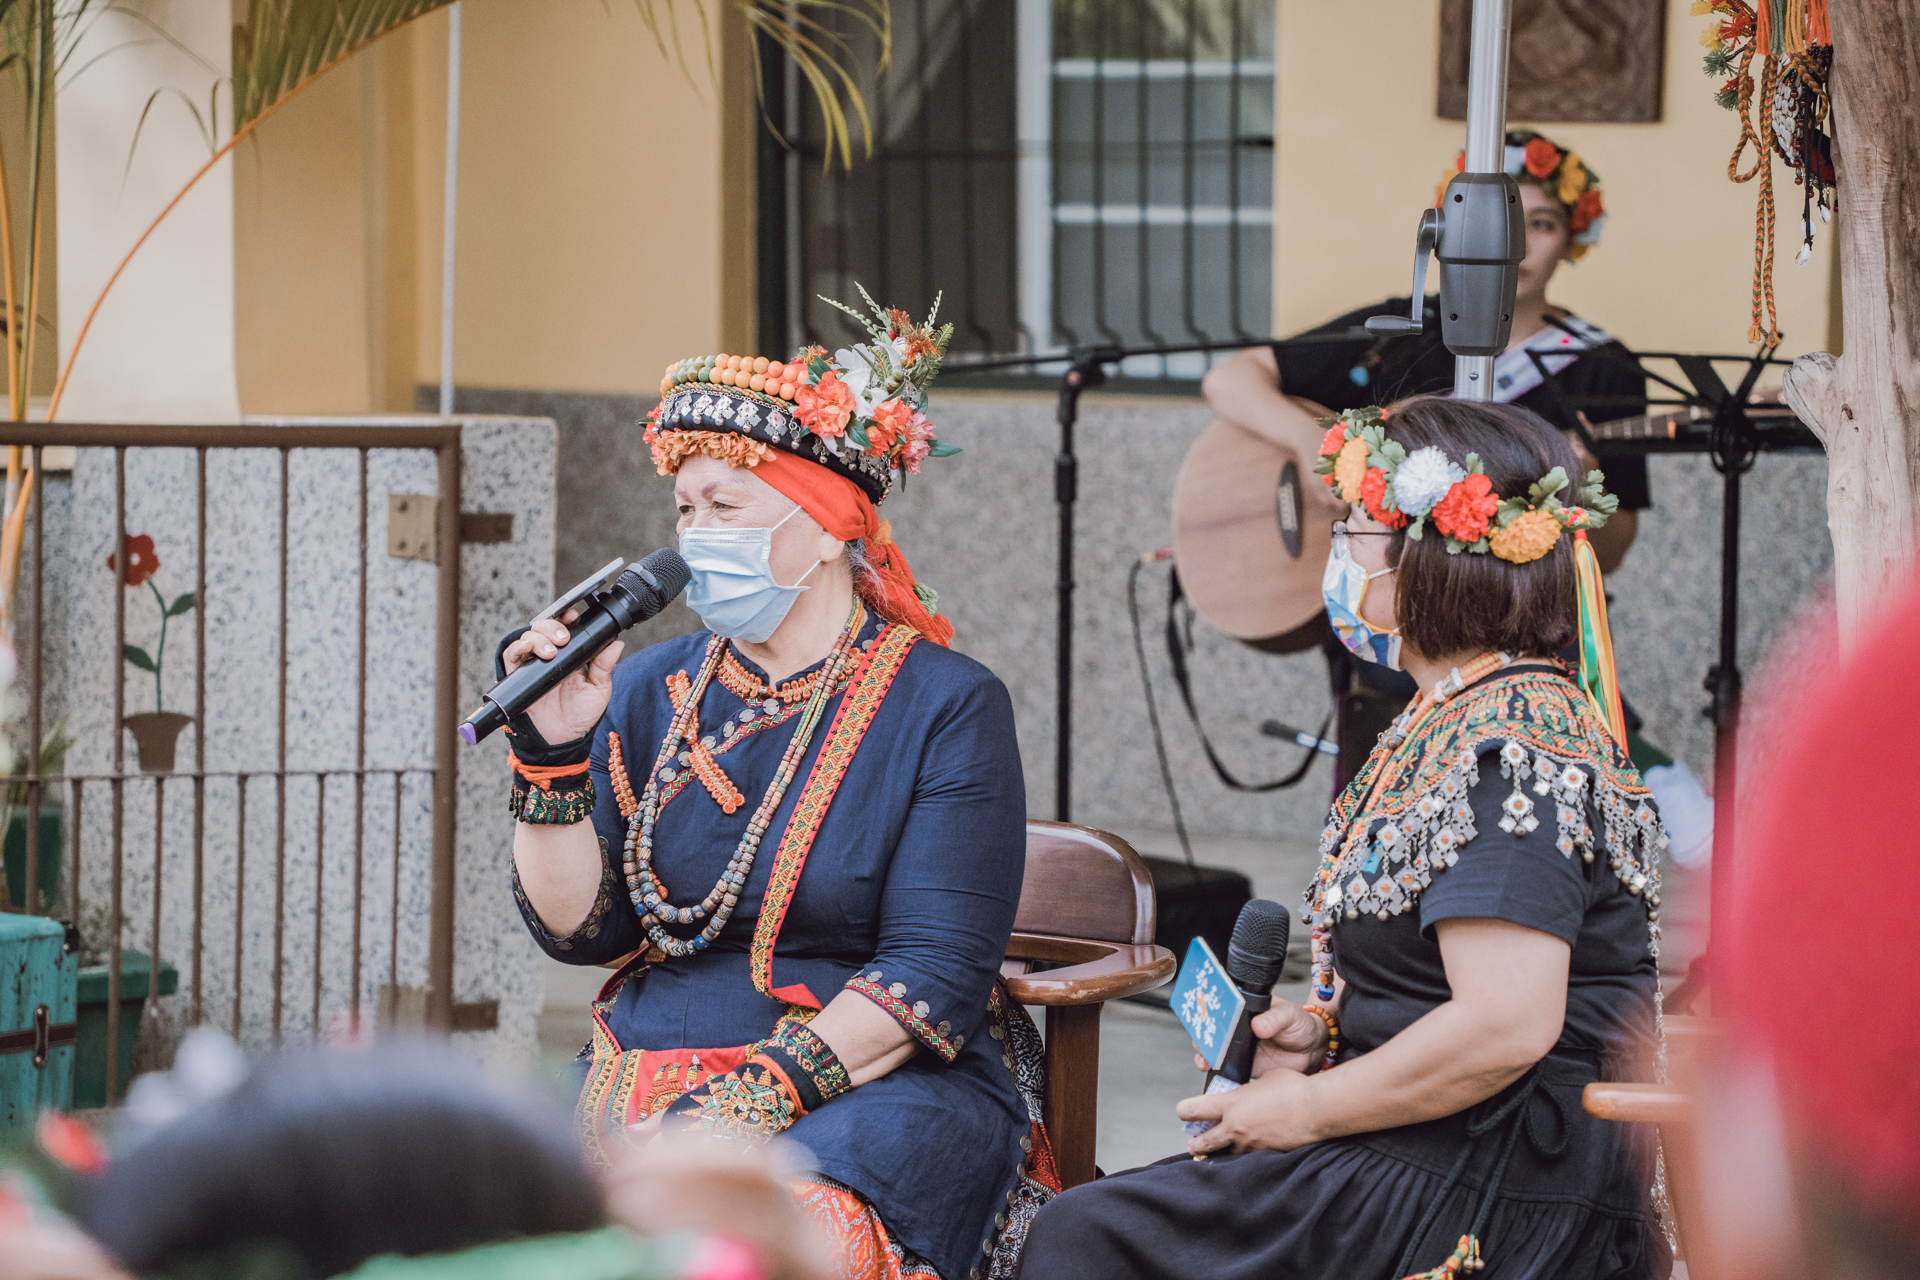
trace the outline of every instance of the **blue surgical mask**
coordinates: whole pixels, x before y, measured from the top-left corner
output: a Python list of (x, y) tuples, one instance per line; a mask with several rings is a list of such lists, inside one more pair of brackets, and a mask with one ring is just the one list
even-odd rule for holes
[[(774, 633), (801, 593), (809, 589), (798, 582), (787, 587), (776, 583), (769, 566), (773, 532), (800, 511), (798, 507), (779, 523), (769, 528), (733, 529), (688, 528), (679, 535), (679, 551), (692, 573), (686, 601), (713, 634), (750, 643), (763, 643)], [(818, 566), (817, 560), (800, 582)]]
[(1395, 571), (1390, 568), (1369, 573), (1353, 559), (1349, 536), (1342, 521), (1334, 525), (1331, 553), (1323, 579), (1323, 598), (1330, 624), (1346, 648), (1357, 656), (1395, 670), (1400, 670), (1401, 636), (1397, 630), (1382, 631), (1367, 623), (1360, 610), (1370, 580)]

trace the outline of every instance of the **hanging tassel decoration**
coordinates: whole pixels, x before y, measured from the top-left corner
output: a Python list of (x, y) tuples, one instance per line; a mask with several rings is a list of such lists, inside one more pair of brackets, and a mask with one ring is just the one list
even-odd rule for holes
[(1596, 557), (1584, 529), (1575, 531), (1574, 553), (1579, 629), (1579, 683), (1591, 707), (1624, 751), (1626, 744), (1626, 730), (1609, 627), (1603, 581)]

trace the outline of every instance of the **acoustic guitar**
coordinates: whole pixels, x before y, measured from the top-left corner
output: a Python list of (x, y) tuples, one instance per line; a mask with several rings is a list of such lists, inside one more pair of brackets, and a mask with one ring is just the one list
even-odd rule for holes
[[(1331, 523), (1345, 510), (1313, 469), (1318, 458), (1303, 458), (1291, 449), (1225, 421), (1215, 421), (1191, 444), (1177, 478), (1174, 496), (1174, 551), (1181, 583), (1195, 610), (1213, 627), (1255, 648), (1272, 653), (1296, 652), (1318, 645), (1326, 633), (1320, 587), (1331, 544)], [(1640, 415), (1588, 426), (1594, 440), (1683, 440), (1708, 431), (1714, 414), (1695, 406)], [(1761, 404), (1746, 411), (1756, 425), (1790, 425), (1796, 421), (1791, 408)], [(1298, 406), (1315, 417), (1332, 416), (1324, 407), (1293, 397)]]

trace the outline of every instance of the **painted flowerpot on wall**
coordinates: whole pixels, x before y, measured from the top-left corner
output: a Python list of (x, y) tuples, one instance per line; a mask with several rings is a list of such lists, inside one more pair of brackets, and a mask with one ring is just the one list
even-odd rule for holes
[(124, 569), (118, 554), (109, 554), (106, 567), (120, 575), (127, 588), (149, 587), (159, 612), (158, 640), (152, 653), (134, 644), (124, 645), (122, 657), (127, 664), (152, 675), (155, 683), (155, 710), (128, 715), (123, 722), (134, 737), (141, 770), (151, 774), (172, 772), (178, 736), (194, 717), (165, 710), (162, 672), (169, 620), (192, 611), (198, 603), (193, 592), (184, 593), (169, 601), (152, 578), (160, 564), (151, 535), (127, 535), (124, 540)]

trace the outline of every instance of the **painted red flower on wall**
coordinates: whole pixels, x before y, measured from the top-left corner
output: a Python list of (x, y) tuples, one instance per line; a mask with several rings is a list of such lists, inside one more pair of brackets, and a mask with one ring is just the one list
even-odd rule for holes
[[(160, 566), (151, 535), (126, 535), (124, 546), (127, 557), (125, 580), (127, 586), (140, 586)], [(111, 570), (117, 570), (117, 556), (110, 553), (106, 566)]]

